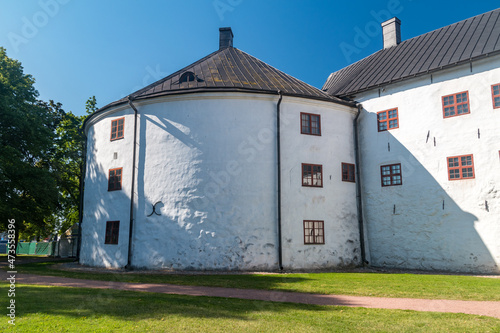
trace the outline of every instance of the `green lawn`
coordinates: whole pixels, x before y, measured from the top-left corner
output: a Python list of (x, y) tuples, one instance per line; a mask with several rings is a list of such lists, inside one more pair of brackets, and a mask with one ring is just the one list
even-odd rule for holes
[[(196, 297), (110, 290), (104, 290), (23, 285), (19, 284), (16, 289), (16, 326), (11, 328), (7, 321), (7, 317), (3, 314), (0, 329), (24, 332), (176, 332), (370, 332), (500, 332), (500, 320), (492, 318), (472, 315), (340, 307), (307, 305), (204, 297)], [(6, 297), (1, 297), (0, 307), (4, 309), (7, 303)], [(0, 290), (1, 294), (6, 294), (6, 284), (2, 282)]]
[(57, 265), (49, 262), (35, 263), (16, 266), (19, 272), (90, 279), (129, 282), (166, 283), (185, 285), (229, 287), (289, 291), (313, 293), (387, 297), (421, 298), (430, 299), (485, 300), (500, 301), (500, 279), (450, 275), (357, 273), (320, 273), (286, 274), (255, 274), (233, 275), (186, 275), (123, 273), (95, 273), (69, 272), (56, 269)]

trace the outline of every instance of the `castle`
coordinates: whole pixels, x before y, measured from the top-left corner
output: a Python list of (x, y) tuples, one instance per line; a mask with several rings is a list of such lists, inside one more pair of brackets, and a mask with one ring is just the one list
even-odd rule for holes
[(87, 140), (80, 263), (94, 266), (184, 270), (235, 270), (324, 269), (365, 264), (381, 267), (492, 273), (500, 273), (500, 173), (495, 171), (500, 167), (500, 8), (401, 42), (399, 21), (396, 17), (383, 23), (384, 49), (330, 75), (322, 89), (317, 89), (234, 47), (232, 29), (221, 27), (218, 50), (165, 78), (96, 111), (83, 125)]

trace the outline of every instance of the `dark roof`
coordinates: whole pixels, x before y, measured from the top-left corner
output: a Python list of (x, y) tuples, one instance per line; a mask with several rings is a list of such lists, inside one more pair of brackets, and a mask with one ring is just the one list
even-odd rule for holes
[(492, 11), (476, 16), (405, 41), (396, 46), (381, 50), (351, 65), (331, 74), (323, 87), (324, 91), (336, 96), (345, 96), (364, 91), (383, 85), (456, 65), (480, 58), (500, 53), (500, 8)]
[[(302, 97), (353, 105), (352, 103), (329, 95), (321, 90), (305, 83), (291, 76), (280, 71), (258, 59), (238, 49), (231, 47), (226, 47), (217, 51), (182, 69), (146, 87), (131, 94), (130, 97), (135, 100), (145, 99), (168, 95), (182, 94), (195, 92), (220, 91), (253, 92), (276, 94), (280, 91), (284, 95)], [(103, 111), (110, 107), (128, 102), (128, 96), (105, 106), (97, 111)], [(182, 75), (188, 72), (194, 73), (194, 80), (185, 80), (192, 75), (184, 75), (184, 80), (180, 80)]]

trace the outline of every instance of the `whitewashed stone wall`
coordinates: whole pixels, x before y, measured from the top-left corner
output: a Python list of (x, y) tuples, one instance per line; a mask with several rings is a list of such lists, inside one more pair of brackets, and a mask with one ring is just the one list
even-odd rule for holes
[[(289, 268), (320, 269), (359, 264), (361, 260), (356, 202), (356, 184), (351, 182), (342, 182), (341, 177), (341, 162), (355, 164), (354, 147), (353, 121), (357, 112), (355, 108), (325, 102), (300, 100), (296, 98), (284, 97), (282, 105), (282, 142), (282, 197), (283, 267)], [(304, 244), (304, 233), (303, 220), (324, 220), (325, 244)], [(302, 187), (302, 163), (321, 164), (323, 169), (323, 187)], [(321, 136), (301, 134), (300, 112), (316, 114), (321, 116)]]
[[(139, 111), (136, 171), (135, 216), (133, 236), (132, 265), (139, 268), (234, 270), (276, 270), (278, 265), (276, 106), (279, 96), (271, 95), (228, 93), (199, 93), (133, 103)], [(359, 236), (356, 217), (355, 184), (341, 182), (340, 162), (354, 163), (352, 136), (353, 109), (328, 103), (285, 97), (282, 104), (282, 136), (283, 140), (282, 165), (283, 178), (296, 180), (289, 183), (284, 180), (283, 203), (283, 248), (285, 268), (318, 268), (352, 264), (359, 261)], [(92, 266), (121, 267), (127, 264), (128, 237), (134, 113), (126, 106), (94, 117), (87, 126), (88, 146), (81, 262)], [(314, 194), (314, 189), (301, 187), (300, 163), (316, 160), (324, 164), (325, 186)], [(326, 245), (303, 245), (303, 219), (325, 219)], [(320, 138), (300, 135), (300, 112), (321, 113), (324, 133)], [(107, 173), (110, 168), (123, 167), (122, 191), (107, 192)], [(120, 220), (119, 245), (104, 245), (106, 221)], [(111, 120), (125, 115), (125, 139), (109, 142)], [(112, 159), (116, 151), (119, 158)]]
[[(500, 272), (500, 158), (500, 109), (492, 109), (491, 85), (500, 82), (500, 61), (497, 57), (474, 62), (471, 69), (469, 64), (388, 86), (373, 90), (354, 97), (364, 108), (360, 120), (362, 177), (364, 212), (368, 238), (367, 242), (371, 264), (379, 266), (476, 272)], [(447, 157), (473, 154), (475, 174), (475, 179), (448, 181)], [(443, 119), (441, 96), (468, 91), (470, 100), (470, 114)], [(403, 186), (381, 187), (380, 165), (402, 163)], [(383, 132), (377, 132), (377, 112), (396, 107), (399, 111), (399, 128)]]

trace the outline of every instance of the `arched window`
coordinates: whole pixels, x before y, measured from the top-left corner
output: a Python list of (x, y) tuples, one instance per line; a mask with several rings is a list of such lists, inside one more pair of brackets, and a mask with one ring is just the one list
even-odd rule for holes
[(188, 72), (183, 73), (180, 78), (179, 80), (179, 84), (185, 82), (190, 82), (195, 81), (196, 78), (194, 73), (190, 71), (186, 71)]

